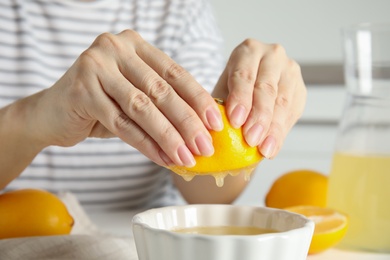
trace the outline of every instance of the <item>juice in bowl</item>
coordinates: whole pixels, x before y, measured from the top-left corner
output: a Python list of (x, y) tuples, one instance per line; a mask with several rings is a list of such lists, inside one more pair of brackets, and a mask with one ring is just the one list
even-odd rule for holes
[(349, 216), (349, 227), (347, 233), (339, 245), (344, 248), (382, 252), (390, 252), (390, 109), (390, 48), (390, 24), (363, 24), (344, 29), (345, 71), (345, 76), (347, 91), (347, 98), (340, 124), (329, 180), (327, 206), (345, 213)]
[(302, 215), (284, 210), (264, 207), (222, 204), (193, 204), (189, 205), (174, 206), (150, 209), (135, 215), (132, 221), (134, 237), (139, 260), (235, 260), (239, 259), (250, 260), (268, 259), (273, 260), (306, 260), (314, 228), (314, 222)]

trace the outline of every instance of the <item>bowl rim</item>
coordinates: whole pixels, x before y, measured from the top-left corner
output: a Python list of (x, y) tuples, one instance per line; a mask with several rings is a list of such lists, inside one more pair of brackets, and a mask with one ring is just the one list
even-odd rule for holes
[[(256, 239), (266, 239), (272, 237), (278, 236), (291, 235), (298, 232), (303, 229), (311, 229), (314, 233), (314, 221), (305, 216), (304, 215), (282, 209), (268, 207), (262, 206), (246, 205), (224, 204), (187, 204), (189, 205), (184, 205), (168, 206), (149, 209), (139, 213), (133, 216), (132, 221), (133, 233), (134, 231), (134, 226), (140, 226), (144, 229), (148, 229), (154, 232), (158, 232), (162, 234), (175, 237), (186, 238), (219, 238), (217, 239), (225, 238)], [(297, 217), (304, 220), (304, 224), (300, 227), (285, 231), (279, 231), (275, 233), (266, 233), (255, 235), (222, 235), (224, 236), (206, 234), (184, 233), (175, 232), (171, 230), (152, 227), (149, 225), (141, 221), (142, 215), (144, 215), (163, 210), (169, 210), (177, 208), (186, 209), (184, 208), (198, 207), (196, 208), (203, 207), (209, 208), (218, 206), (219, 207), (260, 209), (272, 212), (282, 212), (289, 215)]]

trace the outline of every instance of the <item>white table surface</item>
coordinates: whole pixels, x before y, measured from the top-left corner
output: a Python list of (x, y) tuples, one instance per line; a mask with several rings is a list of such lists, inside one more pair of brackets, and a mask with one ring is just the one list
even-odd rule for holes
[[(132, 218), (136, 212), (124, 211), (117, 211), (113, 212), (88, 212), (88, 215), (93, 223), (102, 231), (112, 234), (124, 236), (132, 236), (131, 223)], [(360, 252), (356, 252), (348, 251), (337, 249), (330, 249), (326, 251), (315, 255), (308, 256), (307, 260), (390, 260), (390, 254), (381, 254)]]

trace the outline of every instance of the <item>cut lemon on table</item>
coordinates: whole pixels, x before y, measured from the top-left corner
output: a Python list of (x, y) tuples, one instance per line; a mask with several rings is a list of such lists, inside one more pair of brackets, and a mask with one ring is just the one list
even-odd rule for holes
[(242, 128), (236, 129), (232, 127), (227, 117), (223, 100), (219, 99), (216, 99), (219, 109), (221, 113), (224, 126), (223, 130), (219, 131), (209, 131), (213, 140), (214, 153), (211, 157), (199, 156), (195, 156), (196, 166), (189, 168), (182, 166), (177, 166), (169, 167), (172, 171), (182, 176), (185, 180), (190, 181), (195, 175), (211, 175), (215, 177), (217, 186), (223, 186), (224, 178), (229, 174), (233, 176), (237, 175), (241, 173), (245, 173), (246, 179), (249, 179), (251, 174), (257, 165), (263, 158), (259, 152), (257, 147), (252, 147), (247, 144), (243, 136)]
[(272, 185), (266, 196), (265, 205), (269, 207), (280, 208), (302, 205), (306, 205), (324, 207), (326, 206), (328, 182), (328, 177), (319, 172), (312, 170), (305, 170), (296, 170), (288, 172), (279, 177)]
[(20, 190), (10, 191), (0, 195), (0, 239), (9, 238), (54, 235), (61, 235), (68, 234), (71, 232), (74, 222), (65, 205), (57, 196), (47, 191), (35, 189), (22, 189)]
[(348, 227), (348, 217), (344, 214), (334, 210), (327, 208), (318, 207), (312, 206), (297, 206), (295, 207), (289, 207), (284, 209), (286, 210), (303, 215), (314, 221), (315, 225), (315, 228), (309, 251), (309, 254), (313, 254), (321, 252), (334, 246), (344, 237)]

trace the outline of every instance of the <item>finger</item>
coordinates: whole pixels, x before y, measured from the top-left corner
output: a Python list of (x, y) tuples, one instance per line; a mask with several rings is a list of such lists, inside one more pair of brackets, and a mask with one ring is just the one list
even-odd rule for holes
[(292, 109), (291, 105), (293, 101), (296, 82), (290, 77), (281, 77), (278, 88), (278, 95), (275, 102), (272, 120), (268, 129), (268, 132), (266, 133), (264, 142), (260, 144), (259, 149), (262, 155), (267, 158), (273, 158), (278, 152), (288, 132), (293, 124), (292, 119), (293, 121)]
[(109, 138), (112, 138), (117, 136), (111, 132), (103, 125), (99, 122), (96, 122), (94, 126), (93, 127), (90, 132), (89, 137)]
[(299, 65), (294, 60), (288, 60), (286, 69), (281, 78), (279, 85), (279, 93), (275, 105), (274, 119), (269, 130), (268, 136), (265, 140), (259, 147), (260, 151), (268, 158), (272, 158), (276, 156), (280, 149), (285, 139), (287, 134), (302, 114), (305, 106), (307, 93), (305, 84), (304, 83)]
[[(187, 147), (184, 141), (173, 125), (168, 120), (143, 92), (136, 88), (125, 78), (118, 72), (113, 71), (101, 76), (100, 80), (107, 94), (117, 102), (120, 109), (111, 123), (111, 126), (120, 137), (128, 141), (127, 135), (134, 127), (140, 134), (129, 144), (134, 144), (137, 149), (143, 145), (143, 139), (150, 143), (150, 138), (156, 142), (161, 148), (176, 165), (192, 166), (196, 164), (193, 155)], [(129, 135), (134, 138), (134, 134)]]
[[(163, 165), (169, 165), (173, 160), (167, 160), (166, 151), (170, 151), (171, 154), (170, 158), (176, 158), (175, 164), (182, 165), (184, 164), (177, 155), (177, 150), (171, 151), (168, 147), (164, 147), (164, 153), (161, 147), (152, 136), (147, 133), (142, 127), (128, 116), (122, 109), (119, 103), (124, 106), (124, 102), (118, 102), (121, 92), (116, 90), (128, 89), (134, 90), (129, 83), (119, 72), (117, 68), (117, 63), (115, 59), (116, 52), (114, 47), (116, 39), (112, 34), (101, 34), (95, 41), (88, 50), (81, 55), (77, 61), (78, 65), (73, 73), (81, 73), (81, 76), (73, 88), (75, 91), (69, 95), (80, 102), (74, 102), (74, 108), (81, 118), (97, 119), (110, 132), (136, 148), (158, 164)], [(126, 92), (125, 95), (131, 96), (132, 93)], [(97, 132), (91, 131), (91, 135)], [(180, 134), (177, 140), (180, 142)], [(92, 130), (100, 131), (97, 128)]]
[(255, 83), (259, 65), (259, 61), (262, 55), (262, 51), (259, 47), (260, 43), (252, 40), (246, 40), (233, 51), (229, 59), (227, 66), (227, 84), (229, 92), (227, 100), (227, 111), (229, 120), (233, 127), (238, 128), (242, 126), (246, 121), (252, 107), (253, 91), (253, 87)]
[(212, 95), (213, 97), (218, 98), (223, 100), (227, 100), (228, 92), (226, 88), (227, 84), (228, 72), (228, 70), (226, 66), (219, 78), (213, 90)]
[[(134, 147), (154, 162), (162, 166), (168, 167), (174, 164), (172, 161), (152, 138), (132, 120), (124, 114), (118, 105), (108, 96), (102, 91), (95, 91), (91, 93), (91, 98), (85, 102), (88, 112), (92, 117), (97, 119), (100, 123), (112, 133), (120, 138), (125, 142)], [(98, 81), (95, 85), (99, 85)], [(98, 99), (98, 107), (96, 104)]]
[(252, 109), (243, 128), (244, 135), (246, 140), (249, 145), (256, 146), (265, 138), (265, 134), (267, 133), (274, 116), (274, 109), (275, 103), (278, 93), (278, 85), (284, 65), (283, 60), (279, 56), (272, 52), (269, 52), (261, 59), (256, 81), (254, 85), (253, 100), (253, 104)]
[(141, 59), (172, 87), (181, 98), (192, 107), (207, 128), (212, 130), (219, 131), (223, 128), (222, 118), (216, 103), (209, 93), (183, 68), (172, 60), (169, 56), (144, 41), (143, 43), (136, 47), (137, 53)]
[[(115, 59), (118, 63), (119, 69), (134, 85), (143, 91), (152, 92), (142, 88), (145, 73), (152, 74), (153, 71), (139, 58), (135, 52), (135, 45), (139, 45), (146, 44), (137, 33), (127, 30), (118, 35), (106, 34), (101, 35), (96, 41), (96, 46), (104, 46), (106, 51), (104, 53), (109, 52)], [(192, 131), (181, 131), (182, 135), (192, 136), (194, 138), (185, 138), (186, 143), (190, 146), (193, 153), (205, 155), (210, 155), (214, 152), (211, 142), (211, 137), (207, 138), (210, 134), (199, 119), (198, 122), (194, 122), (195, 127), (189, 128)], [(173, 121), (177, 118), (182, 121), (187, 121), (191, 124), (196, 119), (196, 115), (188, 105), (185, 110), (180, 110), (181, 106), (175, 108), (179, 109), (179, 117), (177, 111), (168, 111), (160, 105), (159, 109), (164, 112), (169, 119)], [(151, 81), (149, 80), (153, 86), (151, 90), (156, 89), (155, 103), (161, 92), (165, 92), (168, 98), (174, 97), (176, 93), (160, 78), (155, 75), (148, 77), (154, 79)], [(123, 109), (129, 105), (128, 95), (126, 87), (117, 88), (123, 92), (115, 99), (123, 101), (119, 104)], [(140, 97), (137, 102), (140, 104), (146, 100), (150, 101), (138, 94), (132, 97)], [(175, 100), (171, 102), (161, 102), (162, 105), (169, 105), (170, 109), (176, 103)], [(180, 125), (176, 122), (175, 127), (169, 129), (177, 134), (176, 126)], [(197, 132), (199, 128), (202, 128), (202, 133), (198, 133), (194, 136), (193, 132)], [(166, 143), (166, 141), (159, 139), (154, 139), (158, 142)], [(152, 104), (148, 104), (149, 107), (153, 107), (153, 111), (157, 110)], [(109, 84), (103, 84), (103, 86), (109, 86)], [(187, 116), (183, 119), (183, 115)], [(136, 121), (140, 119), (138, 116)], [(143, 120), (140, 124), (144, 124)], [(123, 82), (122, 86), (126, 85)], [(124, 110), (127, 114), (129, 112)], [(167, 132), (167, 134), (174, 134)], [(158, 50), (154, 48), (154, 51)]]
[(122, 64), (121, 70), (123, 74), (135, 86), (148, 96), (161, 113), (167, 118), (181, 136), (192, 153), (207, 156), (211, 156), (214, 152), (211, 135), (201, 120), (196, 113), (175, 91), (172, 87), (142, 60), (137, 57), (133, 57), (131, 63)]

